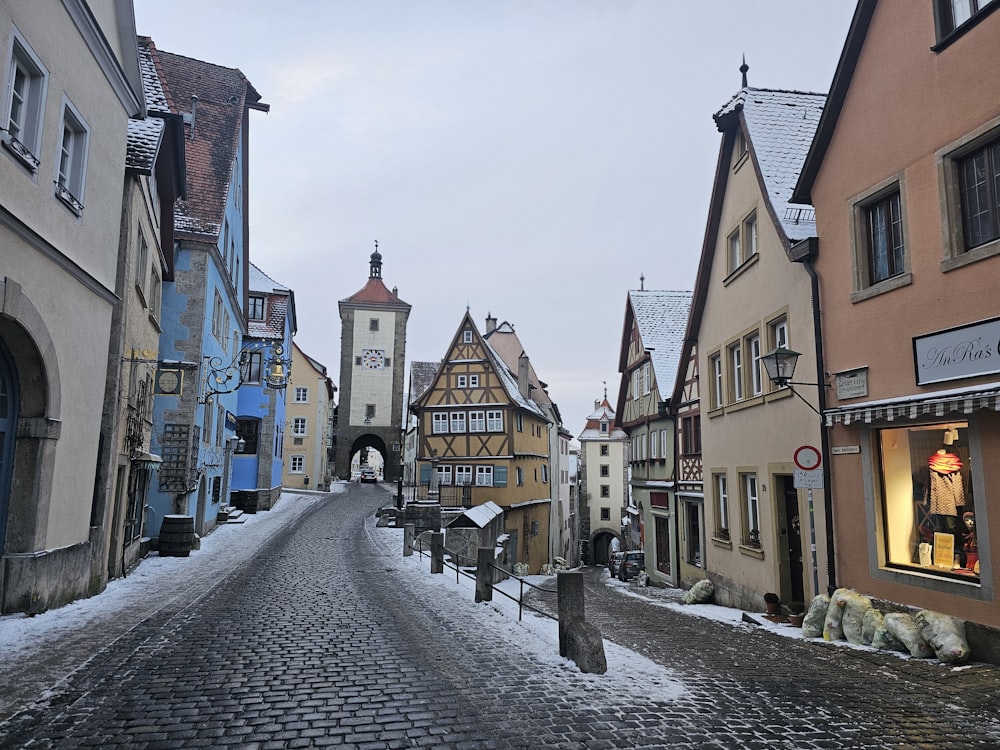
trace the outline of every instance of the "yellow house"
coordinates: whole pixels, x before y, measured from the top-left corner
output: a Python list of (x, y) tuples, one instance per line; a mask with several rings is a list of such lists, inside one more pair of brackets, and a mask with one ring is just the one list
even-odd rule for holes
[(548, 563), (549, 521), (551, 500), (549, 484), (549, 432), (553, 426), (540, 406), (530, 397), (528, 357), (522, 357), (514, 373), (481, 334), (467, 311), (430, 386), (409, 407), (417, 418), (417, 497), (449, 507), (470, 507), (492, 501), (505, 511), (504, 529), (508, 537), (509, 560), (526, 564), (530, 573), (537, 573), (542, 565)]

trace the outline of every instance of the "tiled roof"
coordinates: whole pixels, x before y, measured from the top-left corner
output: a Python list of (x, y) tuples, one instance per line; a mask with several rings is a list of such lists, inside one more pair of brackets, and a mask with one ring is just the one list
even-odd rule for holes
[[(518, 369), (520, 355), (525, 352), (512, 324), (505, 321), (488, 333), (484, 337), (512, 371), (516, 373)], [(533, 386), (532, 393), (533, 400), (540, 404), (548, 404), (552, 403), (545, 384), (539, 379), (529, 357), (528, 368), (528, 374), (529, 384)]]
[(433, 362), (411, 361), (410, 365), (409, 398), (409, 402), (411, 403), (420, 397), (426, 390), (432, 386), (435, 378), (440, 367), (440, 362)]
[[(615, 424), (615, 418), (616, 414), (606, 397), (589, 416), (584, 429), (578, 437), (581, 440), (621, 440), (627, 438), (627, 434)], [(601, 423), (607, 421), (609, 428), (605, 433), (600, 430)]]
[(341, 302), (383, 305), (402, 305), (410, 307), (387, 288), (381, 278), (373, 277), (368, 279), (366, 285), (360, 290), (351, 296)]
[(645, 291), (629, 290), (629, 298), (644, 347), (649, 350), (657, 383), (662, 397), (666, 397), (672, 389), (678, 368), (691, 301), (692, 293), (687, 291)]
[(248, 320), (248, 335), (255, 338), (284, 339), (286, 319), (289, 311), (290, 290), (276, 282), (251, 263), (249, 269), (249, 291), (267, 294), (265, 320)]
[(126, 153), (126, 168), (147, 175), (152, 174), (154, 163), (165, 126), (164, 120), (157, 117), (150, 117), (146, 119), (130, 119), (128, 123)]
[(137, 42), (139, 57), (139, 62), (147, 110), (150, 112), (167, 113), (171, 111), (157, 71), (153, 56), (155, 48), (148, 37), (138, 37)]
[(175, 226), (177, 231), (208, 235), (216, 239), (221, 228), (247, 100), (255, 103), (259, 97), (239, 69), (228, 68), (156, 49), (149, 39), (150, 55), (158, 60), (164, 94), (175, 114), (190, 116), (194, 97), (198, 97), (193, 119), (186, 127), (186, 154), (187, 174), (186, 199), (178, 200), (175, 210)]
[(792, 194), (815, 134), (826, 100), (826, 94), (763, 89), (744, 87), (715, 116), (716, 120), (730, 113), (742, 110), (752, 151), (765, 184), (768, 196), (782, 229), (791, 242), (816, 235), (815, 216), (811, 206), (791, 203)]

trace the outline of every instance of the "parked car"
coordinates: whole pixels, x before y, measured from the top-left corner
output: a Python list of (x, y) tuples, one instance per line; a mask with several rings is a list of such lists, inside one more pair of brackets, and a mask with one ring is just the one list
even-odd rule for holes
[(638, 576), (645, 568), (644, 551), (629, 551), (624, 553), (624, 557), (619, 565), (617, 576), (621, 581), (627, 581), (632, 578)]
[(359, 483), (377, 483), (377, 477), (376, 472), (372, 469), (362, 469), (359, 478)]
[(624, 557), (625, 553), (620, 551), (615, 552), (611, 552), (609, 558), (608, 567), (611, 577), (617, 577), (621, 561)]

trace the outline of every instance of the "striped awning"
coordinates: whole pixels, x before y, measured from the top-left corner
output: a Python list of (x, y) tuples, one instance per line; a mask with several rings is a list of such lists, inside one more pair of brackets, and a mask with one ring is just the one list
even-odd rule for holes
[(990, 383), (975, 389), (963, 389), (915, 394), (908, 397), (867, 402), (825, 410), (823, 415), (827, 428), (837, 423), (849, 425), (856, 422), (869, 423), (877, 421), (893, 422), (898, 419), (916, 420), (926, 416), (939, 417), (954, 414), (968, 415), (978, 409), (990, 409), (1000, 412), (1000, 383)]

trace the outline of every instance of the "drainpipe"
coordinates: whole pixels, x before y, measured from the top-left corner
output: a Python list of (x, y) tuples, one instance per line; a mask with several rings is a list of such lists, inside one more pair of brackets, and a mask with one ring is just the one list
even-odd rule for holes
[(832, 594), (836, 589), (836, 564), (833, 522), (829, 433), (822, 421), (822, 415), (827, 409), (826, 386), (826, 377), (824, 363), (819, 282), (814, 260), (819, 250), (819, 241), (817, 237), (811, 237), (794, 244), (789, 252), (792, 261), (802, 263), (810, 278), (811, 284), (811, 293), (818, 389), (818, 403), (821, 416), (821, 448), (824, 489), (824, 512), (826, 528), (827, 560), (829, 581), (827, 593)]

